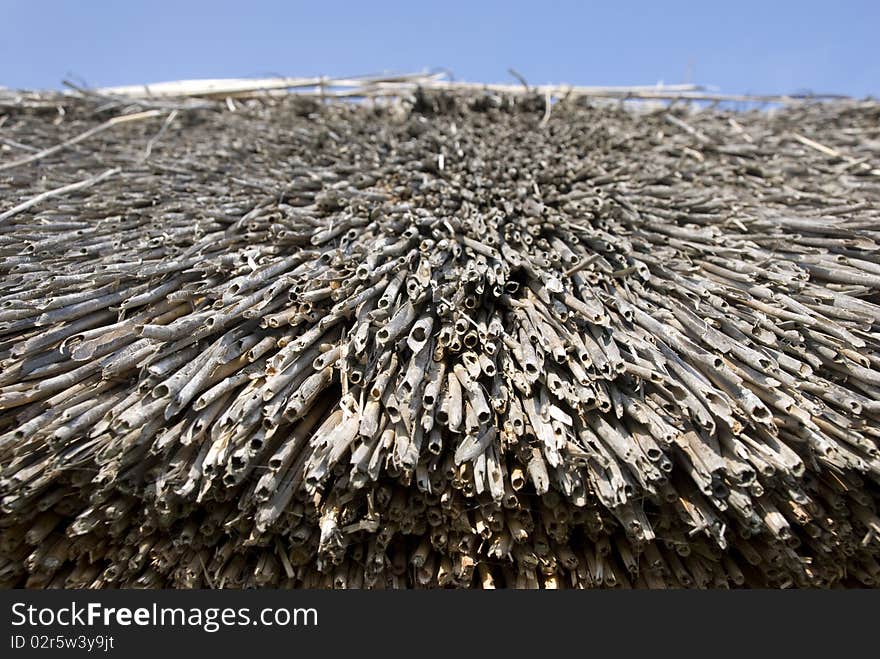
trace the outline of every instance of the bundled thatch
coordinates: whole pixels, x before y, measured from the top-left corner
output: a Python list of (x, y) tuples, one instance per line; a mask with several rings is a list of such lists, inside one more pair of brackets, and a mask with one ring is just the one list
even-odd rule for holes
[(136, 99), (126, 89), (79, 96), (25, 94), (0, 98), (0, 578), (4, 585), (106, 587), (701, 586), (874, 585), (880, 578), (880, 332), (880, 106), (869, 102), (797, 103), (768, 113), (673, 106), (646, 110), (590, 101), (590, 96), (634, 97), (642, 93), (435, 89), (440, 81), (372, 81), (378, 102), (349, 103), (236, 89)]

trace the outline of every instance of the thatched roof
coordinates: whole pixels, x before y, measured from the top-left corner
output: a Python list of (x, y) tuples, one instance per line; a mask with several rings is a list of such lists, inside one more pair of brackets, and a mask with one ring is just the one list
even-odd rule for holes
[[(880, 104), (789, 99), (772, 110), (686, 104), (707, 95), (699, 89), (637, 90), (474, 88), (405, 77), (368, 82), (357, 104), (332, 98), (325, 80), (302, 96), (213, 82), (210, 89), (118, 89), (84, 94), (4, 93), (0, 107), (0, 582), (27, 586), (573, 586), (872, 585), (880, 579), (880, 489)], [(629, 107), (638, 96), (664, 105)]]

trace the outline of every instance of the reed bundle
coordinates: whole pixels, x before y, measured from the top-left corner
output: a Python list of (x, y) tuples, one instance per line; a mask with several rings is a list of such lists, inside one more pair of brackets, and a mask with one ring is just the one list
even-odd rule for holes
[(875, 585), (880, 579), (880, 245), (880, 106), (873, 102), (797, 103), (769, 113), (671, 106), (647, 111), (592, 104), (586, 94), (548, 104), (548, 94), (439, 89), (404, 81), (388, 101), (354, 104), (291, 96), (181, 95), (23, 95), (0, 105), (0, 583), (31, 587), (678, 587)]

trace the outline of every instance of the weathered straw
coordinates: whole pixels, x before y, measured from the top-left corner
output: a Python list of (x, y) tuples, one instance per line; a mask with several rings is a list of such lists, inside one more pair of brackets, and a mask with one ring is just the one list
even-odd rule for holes
[[(683, 107), (593, 105), (589, 97), (702, 99), (701, 90), (593, 89), (461, 85), (430, 76), (347, 80), (216, 81), (72, 94), (19, 94), (0, 105), (0, 376), (0, 585), (34, 587), (693, 587), (875, 585), (880, 579), (880, 451), (880, 192), (876, 102), (793, 102), (769, 113)], [(375, 103), (318, 102), (290, 90), (372, 97)], [(210, 99), (193, 106), (184, 96)]]

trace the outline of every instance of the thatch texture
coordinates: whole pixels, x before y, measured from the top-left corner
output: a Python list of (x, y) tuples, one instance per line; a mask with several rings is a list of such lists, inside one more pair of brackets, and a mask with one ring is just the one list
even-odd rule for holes
[(406, 92), (380, 103), (327, 102), (291, 96), (124, 99), (125, 89), (90, 97), (30, 95), (0, 99), (0, 582), (31, 587), (454, 586), (490, 587), (875, 585), (880, 577), (880, 452), (880, 106), (869, 102), (801, 103), (768, 112), (676, 107), (647, 111), (591, 102), (577, 93), (548, 107), (550, 94), (466, 90)]

